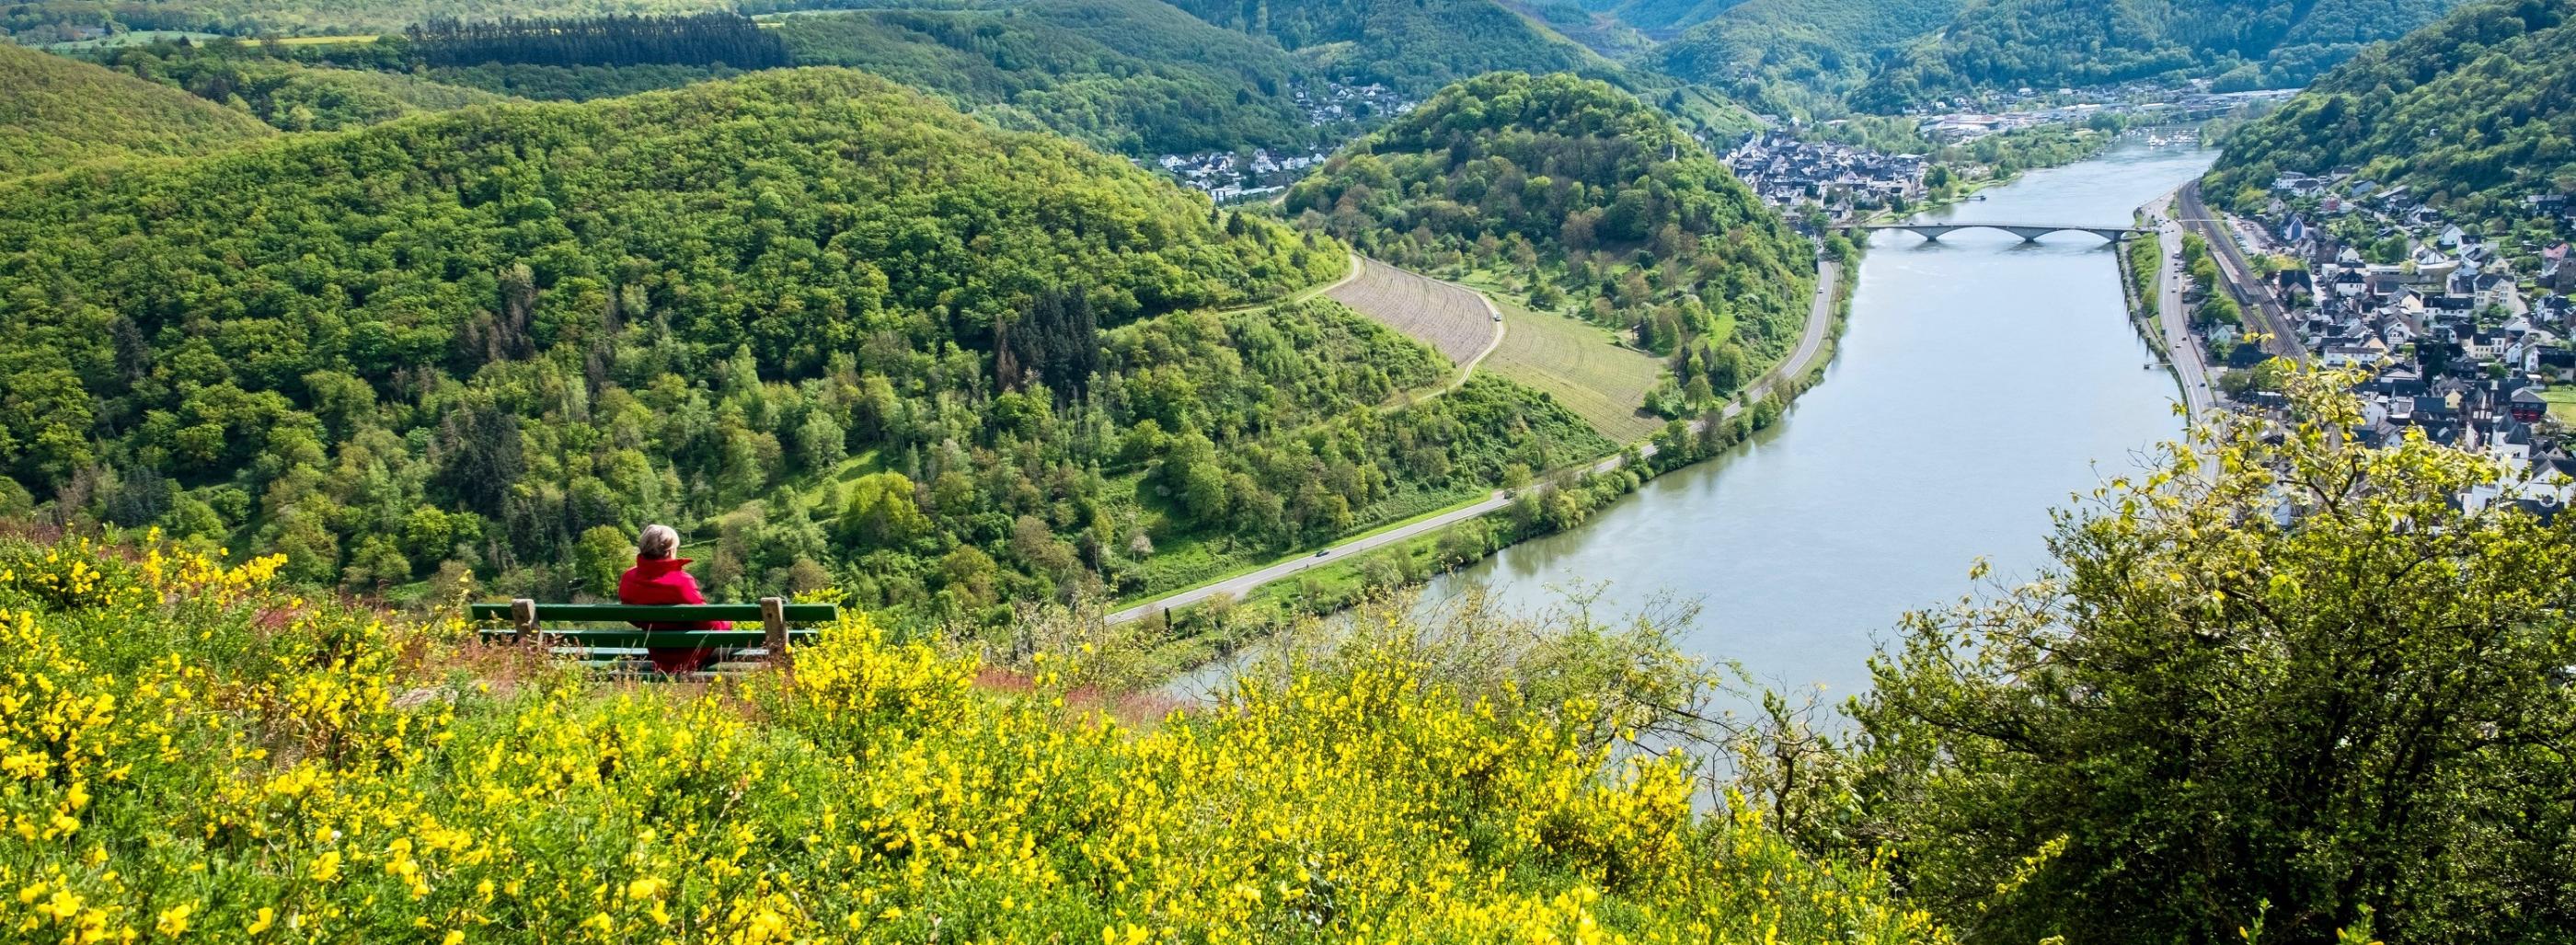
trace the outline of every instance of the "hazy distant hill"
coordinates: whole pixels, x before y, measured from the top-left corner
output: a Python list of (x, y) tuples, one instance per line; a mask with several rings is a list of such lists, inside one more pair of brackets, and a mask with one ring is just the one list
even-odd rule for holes
[(1986, 0), (1969, 6), (1937, 38), (1912, 49), (1854, 96), (1854, 104), (1874, 110), (1891, 110), (1980, 89), (2095, 85), (2139, 79), (2218, 77), (2227, 89), (2300, 85), (2372, 42), (2396, 37), (2442, 16), (2457, 0)]
[(1534, 72), (1580, 71), (1603, 76), (1618, 72), (1616, 65), (1583, 46), (1491, 0), (1274, 0), (1251, 4), (1236, 0), (1178, 0), (1176, 6), (1212, 24), (1272, 39), (1288, 50), (1306, 53), (1327, 70), (1388, 82), (1399, 89), (1423, 95), (1459, 79), (1499, 70)]
[(1889, 53), (1946, 25), (1966, 0), (1923, 0), (1896, 4), (1879, 0), (1749, 0), (1732, 5), (1657, 48), (1643, 60), (1649, 67), (1684, 80), (1722, 87), (1761, 110), (1777, 112), (1803, 112), (1861, 84)]
[(117, 73), (98, 66), (0, 42), (0, 178), (58, 168), (83, 161), (129, 155), (158, 156), (195, 154), (272, 134), (274, 130), (247, 113), (227, 109), (180, 91)]
[(506, 100), (505, 96), (479, 89), (442, 83), (419, 75), (309, 64), (261, 54), (257, 48), (227, 40), (189, 48), (164, 43), (118, 51), (106, 64), (120, 72), (182, 89), (210, 101), (235, 106), (278, 128), (291, 131), (330, 130), (373, 124), (411, 115)]
[(2329, 72), (2284, 108), (2231, 134), (2206, 186), (2215, 197), (2232, 197), (2247, 187), (2264, 188), (2282, 170), (2313, 173), (2351, 165), (2382, 185), (2407, 184), (2421, 197), (2465, 220), (2501, 214), (2530, 193), (2576, 191), (2576, 54), (2576, 1), (2519, 0), (2463, 7), (2439, 23), (2389, 45), (2372, 49)]
[(983, 9), (859, 11), (784, 17), (777, 29), (799, 64), (855, 67), (935, 92), (1003, 123), (1064, 133), (1116, 152), (1149, 154), (1260, 146), (1278, 148), (1311, 143), (1316, 133), (1290, 95), (1295, 82), (1321, 83), (1317, 71), (1267, 41), (1210, 25), (1157, 0), (1037, 0)]

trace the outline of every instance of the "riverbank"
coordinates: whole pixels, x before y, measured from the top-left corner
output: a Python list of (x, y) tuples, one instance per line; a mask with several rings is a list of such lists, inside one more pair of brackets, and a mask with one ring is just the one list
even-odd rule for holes
[[(1602, 459), (1551, 472), (1520, 489), (1500, 490), (1483, 502), (1444, 514), (1441, 522), (1383, 541), (1346, 540), (1323, 555), (1284, 560), (1262, 570), (1284, 572), (1254, 580), (1261, 572), (1215, 582), (1103, 617), (1106, 624), (1131, 624), (1146, 650), (1144, 675), (1166, 677), (1224, 658), (1248, 642), (1271, 635), (1297, 621), (1346, 609), (1370, 594), (1418, 585), (1477, 563), (1519, 543), (1568, 530), (1663, 474), (1723, 455), (1780, 421), (1790, 404), (1820, 382), (1849, 320), (1858, 256), (1849, 266), (1821, 259), (1818, 292), (1796, 348), (1711, 418), (1669, 421), (1663, 430)], [(1219, 585), (1249, 581), (1237, 596)]]
[[(1776, 692), (1811, 692), (1822, 683), (1828, 703), (1868, 685), (1867, 658), (1906, 611), (1955, 600), (1962, 576), (1982, 557), (2000, 582), (2025, 580), (2046, 562), (2050, 513), (2182, 432), (2173, 385), (2128, 323), (2113, 250), (2089, 235), (2070, 234), (2029, 242), (1997, 232), (1963, 231), (1931, 243), (1899, 234), (1879, 237), (1857, 273), (1826, 381), (1797, 400), (1796, 422), (1777, 424), (1719, 459), (1660, 475), (1574, 529), (1524, 542), (1433, 582), (1423, 593), (1428, 605), (1478, 590), (1504, 612), (1533, 613), (1581, 604), (1601, 620), (1648, 612), (1674, 615), (1675, 636), (1694, 654), (1734, 663)], [(2037, 220), (2124, 223), (2135, 208), (2203, 171), (2209, 155), (2130, 140), (2095, 159), (2033, 173), (1982, 200), (1907, 222), (1946, 224)]]

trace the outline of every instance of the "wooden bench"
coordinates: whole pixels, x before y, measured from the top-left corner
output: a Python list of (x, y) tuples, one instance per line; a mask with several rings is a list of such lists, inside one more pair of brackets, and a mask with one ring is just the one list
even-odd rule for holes
[[(758, 656), (777, 666), (790, 663), (790, 645), (811, 641), (819, 632), (810, 625), (835, 623), (840, 615), (837, 604), (790, 604), (782, 598), (770, 597), (751, 604), (649, 605), (540, 603), (529, 599), (469, 605), (469, 617), (475, 621), (504, 624), (479, 631), (486, 641), (545, 646), (554, 654), (580, 657), (588, 664), (607, 669), (632, 669), (648, 646), (729, 651), (737, 658)], [(758, 622), (759, 630), (643, 630), (634, 623), (671, 624), (700, 623), (712, 621)]]

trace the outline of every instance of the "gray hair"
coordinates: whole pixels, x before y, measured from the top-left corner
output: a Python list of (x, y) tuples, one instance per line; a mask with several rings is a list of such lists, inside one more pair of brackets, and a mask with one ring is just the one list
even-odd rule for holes
[(678, 535), (674, 529), (666, 525), (653, 524), (645, 527), (641, 533), (637, 547), (639, 557), (655, 559), (667, 559), (675, 556), (679, 543)]

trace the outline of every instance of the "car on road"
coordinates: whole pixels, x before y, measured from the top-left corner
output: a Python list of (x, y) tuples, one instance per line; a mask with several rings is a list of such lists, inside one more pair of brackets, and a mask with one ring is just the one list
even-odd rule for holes
[(1329, 555), (1331, 549), (1325, 548), (1315, 552), (1314, 557), (1324, 557)]

